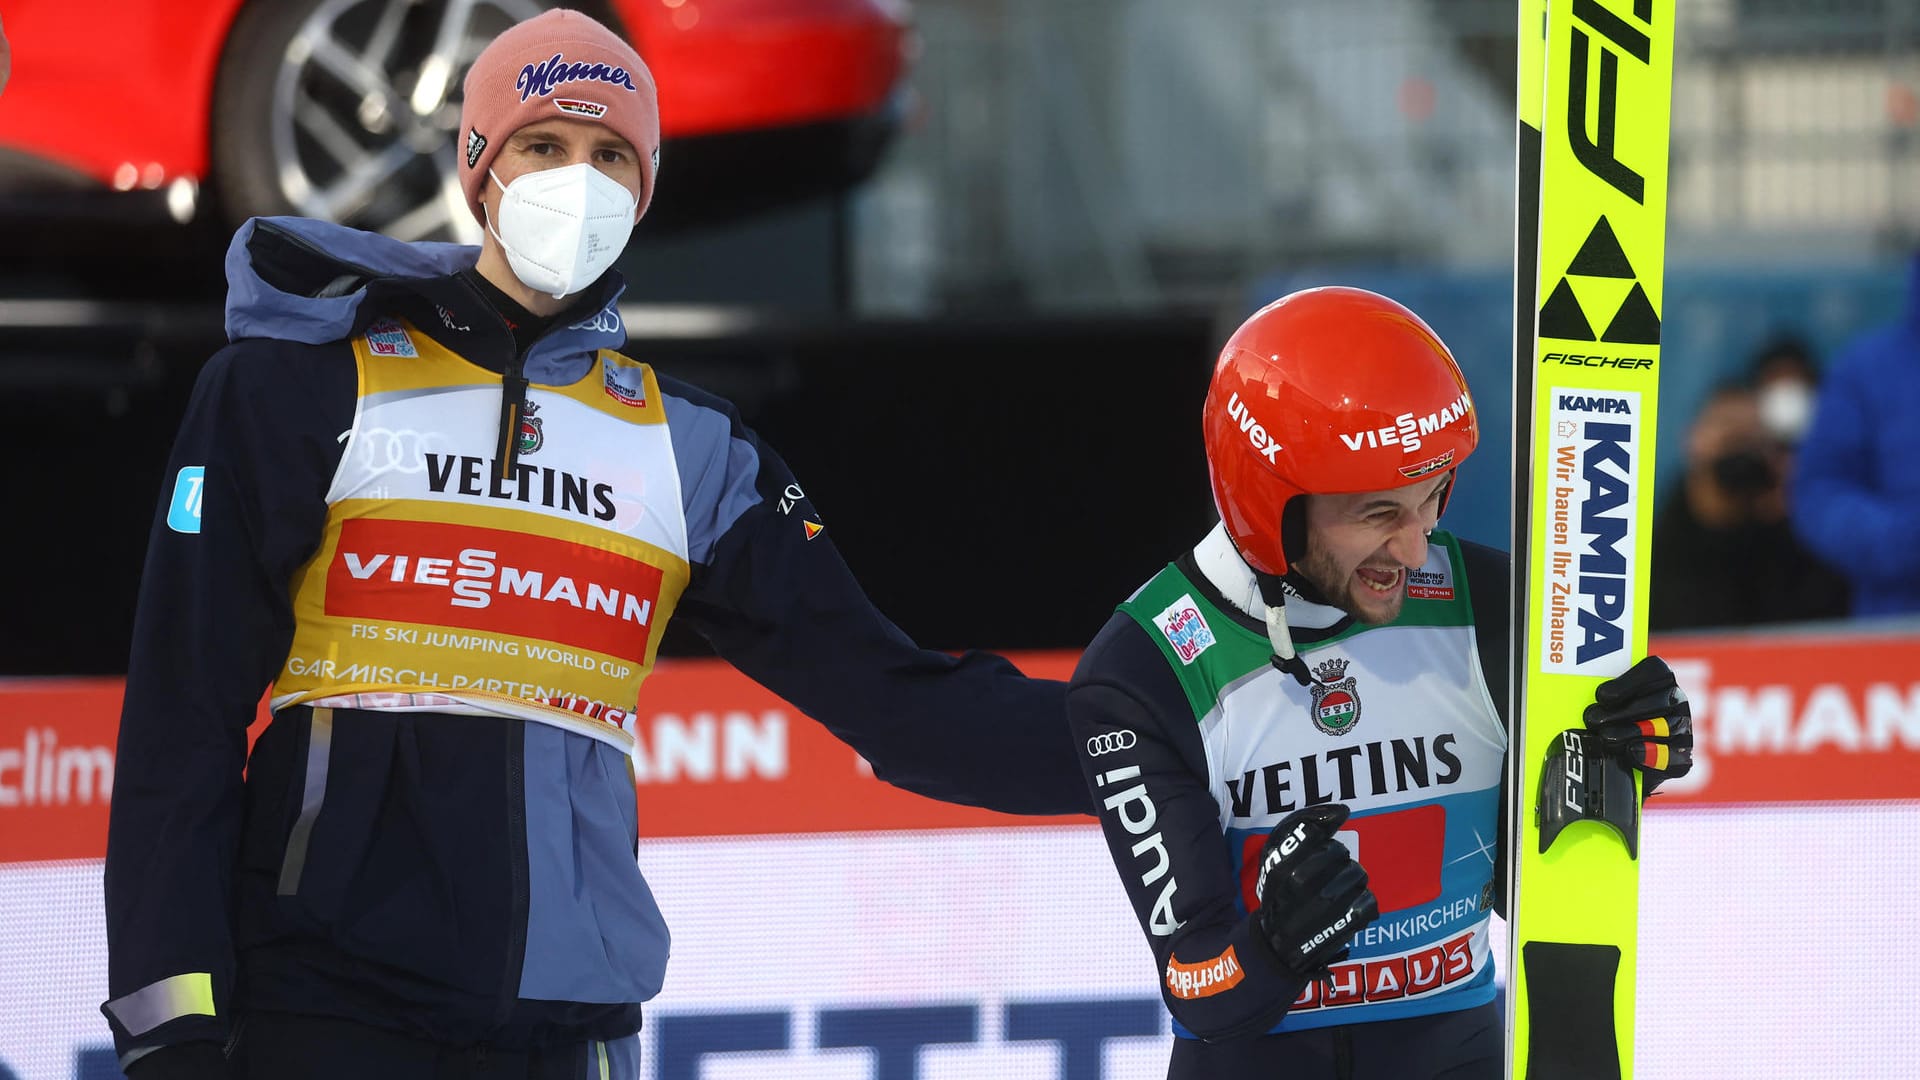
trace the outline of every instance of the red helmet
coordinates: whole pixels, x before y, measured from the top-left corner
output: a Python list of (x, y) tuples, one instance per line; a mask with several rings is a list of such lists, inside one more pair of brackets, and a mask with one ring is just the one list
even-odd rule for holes
[(1387, 491), (1457, 467), (1478, 445), (1477, 419), (1463, 374), (1445, 344), (1420, 318), (1392, 299), (1356, 288), (1328, 287), (1297, 291), (1255, 312), (1228, 340), (1218, 359), (1203, 411), (1204, 437), (1215, 503), (1232, 541), (1251, 568), (1278, 576), (1289, 570), (1282, 538), (1282, 515), (1295, 495)]

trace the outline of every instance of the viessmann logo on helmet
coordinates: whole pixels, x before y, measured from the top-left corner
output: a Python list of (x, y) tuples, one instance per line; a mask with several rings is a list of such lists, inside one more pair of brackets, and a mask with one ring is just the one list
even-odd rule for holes
[(1397, 415), (1394, 425), (1341, 434), (1340, 438), (1350, 451), (1399, 445), (1404, 453), (1415, 453), (1421, 448), (1425, 437), (1439, 432), (1467, 418), (1471, 412), (1470, 396), (1463, 393), (1442, 409), (1418, 418), (1411, 412)]

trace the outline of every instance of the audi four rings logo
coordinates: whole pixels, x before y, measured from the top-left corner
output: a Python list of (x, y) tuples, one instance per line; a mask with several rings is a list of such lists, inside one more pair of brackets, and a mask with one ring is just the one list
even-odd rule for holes
[(437, 449), (444, 450), (450, 445), (445, 435), (437, 432), (425, 432), (414, 429), (395, 429), (383, 427), (370, 427), (359, 432), (357, 443), (360, 453), (362, 466), (377, 475), (389, 472), (408, 474), (422, 473), (426, 470), (425, 455)]
[(616, 333), (623, 329), (619, 314), (613, 306), (609, 305), (593, 315), (568, 327), (569, 330), (578, 330), (602, 333)]
[(1135, 734), (1131, 729), (1105, 733), (1091, 737), (1086, 744), (1089, 756), (1097, 757), (1108, 753), (1132, 748), (1136, 745), (1137, 739)]

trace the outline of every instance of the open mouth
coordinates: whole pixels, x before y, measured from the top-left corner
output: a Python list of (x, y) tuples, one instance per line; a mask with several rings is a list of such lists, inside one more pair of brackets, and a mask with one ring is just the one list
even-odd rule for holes
[(1364, 567), (1360, 567), (1355, 572), (1357, 577), (1374, 593), (1385, 594), (1393, 592), (1400, 584), (1404, 570), (1397, 567), (1390, 570)]

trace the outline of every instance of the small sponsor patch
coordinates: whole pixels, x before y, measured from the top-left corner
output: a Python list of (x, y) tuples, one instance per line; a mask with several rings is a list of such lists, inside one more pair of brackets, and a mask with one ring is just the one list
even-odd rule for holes
[(201, 530), (204, 483), (204, 466), (183, 466), (178, 473), (167, 516), (168, 526), (174, 531), (185, 534), (198, 534)]
[(640, 368), (607, 363), (602, 366), (606, 393), (620, 403), (632, 407), (643, 407), (647, 404), (643, 370)]
[(803, 520), (803, 524), (806, 538), (809, 541), (813, 540), (824, 531), (825, 525), (816, 522)]
[(1186, 1000), (1208, 997), (1232, 989), (1244, 979), (1244, 972), (1239, 963), (1233, 946), (1229, 945), (1223, 953), (1211, 959), (1191, 964), (1183, 963), (1171, 956), (1166, 970), (1166, 986), (1175, 997)]
[(488, 143), (487, 139), (478, 132), (476, 128), (470, 128), (466, 143), (466, 158), (467, 164), (470, 169), (476, 166)]
[(804, 492), (797, 483), (789, 483), (782, 492), (782, 496), (778, 503), (778, 510), (784, 516), (789, 515), (798, 503), (805, 498)]
[(1409, 598), (1429, 600), (1450, 601), (1456, 597), (1451, 580), (1450, 564), (1443, 563), (1440, 569), (1416, 568), (1407, 571), (1407, 594)]
[(1400, 467), (1399, 471), (1402, 475), (1410, 479), (1417, 479), (1445, 468), (1452, 464), (1455, 454), (1454, 450), (1448, 450), (1443, 454), (1418, 464)]
[(563, 113), (570, 115), (597, 120), (603, 117), (607, 111), (607, 106), (594, 102), (578, 99), (556, 98), (552, 99), (556, 108)]
[(418, 352), (408, 333), (399, 323), (388, 320), (379, 320), (369, 326), (364, 334), (373, 355), (407, 358), (418, 358)]
[(1155, 618), (1155, 622), (1172, 646), (1184, 665), (1190, 665), (1208, 648), (1215, 644), (1216, 638), (1190, 594), (1184, 594)]

